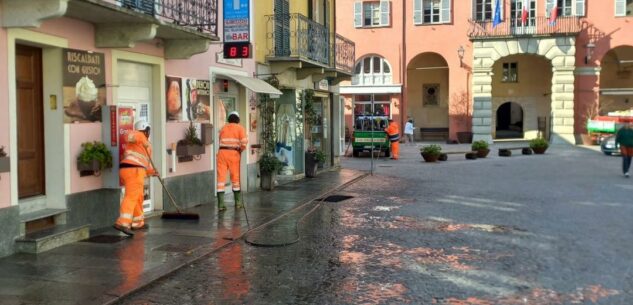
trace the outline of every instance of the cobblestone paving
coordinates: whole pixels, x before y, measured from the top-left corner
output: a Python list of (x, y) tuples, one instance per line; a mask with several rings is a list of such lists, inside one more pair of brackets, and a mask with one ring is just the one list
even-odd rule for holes
[[(338, 203), (324, 203), (304, 219), (299, 228), (300, 241), (287, 247), (251, 247), (241, 240), (130, 297), (120, 304), (446, 304), (450, 305), (581, 304), (633, 304), (633, 247), (630, 242), (633, 236), (633, 181), (622, 177), (619, 172), (619, 159), (581, 148), (554, 147), (544, 156), (492, 157), (473, 161), (456, 158), (437, 164), (423, 163), (414, 147), (405, 147), (400, 161), (377, 161), (376, 176), (366, 178), (339, 193), (355, 197)], [(315, 207), (311, 205), (293, 213), (275, 225), (248, 235), (249, 242), (270, 243), (295, 240), (294, 223)], [(358, 158), (345, 161), (345, 167), (366, 168), (368, 159)]]

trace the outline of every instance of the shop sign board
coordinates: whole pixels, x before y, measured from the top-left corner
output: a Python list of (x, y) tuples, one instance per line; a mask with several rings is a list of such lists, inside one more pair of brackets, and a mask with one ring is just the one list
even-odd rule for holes
[(250, 20), (249, 11), (250, 9), (249, 0), (224, 0), (223, 4), (224, 30), (224, 42), (250, 42)]
[(101, 121), (101, 110), (103, 105), (106, 105), (106, 87), (105, 64), (105, 57), (103, 53), (89, 51), (70, 49), (63, 49), (62, 54), (63, 55), (62, 62), (63, 71), (62, 76), (63, 89), (64, 119), (64, 123), (87, 122), (97, 122)]

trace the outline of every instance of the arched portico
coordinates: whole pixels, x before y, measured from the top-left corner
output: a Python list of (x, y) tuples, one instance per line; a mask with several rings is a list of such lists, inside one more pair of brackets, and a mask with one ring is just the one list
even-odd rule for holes
[(551, 96), (551, 115), (550, 119), (551, 143), (575, 143), (574, 134), (574, 103), (575, 37), (542, 37), (540, 38), (524, 38), (509, 40), (479, 40), (473, 42), (474, 53), (473, 78), (472, 82), (473, 90), (473, 126), (474, 140), (484, 140), (492, 143), (493, 135), (493, 67), (498, 60), (507, 56), (519, 54), (528, 54), (539, 55), (550, 61), (552, 67), (551, 78), (551, 91), (543, 93)]

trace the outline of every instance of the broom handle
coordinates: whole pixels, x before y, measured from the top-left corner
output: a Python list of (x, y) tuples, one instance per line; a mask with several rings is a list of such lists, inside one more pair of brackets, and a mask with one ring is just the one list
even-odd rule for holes
[[(161, 185), (164, 190), (168, 195), (172, 204), (176, 209), (179, 214), (182, 213), (181, 208), (177, 205), (175, 200), (173, 196), (169, 190), (166, 187), (163, 180), (160, 176), (161, 175), (156, 175)], [(156, 172), (156, 168), (152, 159), (146, 147), (143, 146), (144, 149), (147, 155), (151, 165), (155, 172)]]

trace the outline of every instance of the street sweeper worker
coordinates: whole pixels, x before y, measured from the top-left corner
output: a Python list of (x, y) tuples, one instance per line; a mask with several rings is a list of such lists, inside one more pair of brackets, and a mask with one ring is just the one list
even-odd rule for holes
[(235, 111), (231, 111), (228, 116), (228, 123), (219, 131), (219, 150), (217, 156), (217, 190), (218, 210), (223, 211), (227, 209), (224, 203), (224, 193), (227, 176), (227, 170), (230, 175), (231, 184), (234, 196), (235, 208), (242, 208), (243, 204), (240, 185), (240, 163), (241, 153), (246, 147), (248, 141), (245, 129), (240, 124), (240, 119), (239, 114)]
[(398, 160), (399, 156), (399, 150), (400, 130), (398, 124), (391, 118), (388, 119), (389, 124), (385, 131), (387, 134), (391, 147), (391, 151), (392, 155), (391, 159)]
[(148, 139), (150, 135), (150, 126), (146, 121), (142, 120), (135, 123), (134, 130), (125, 135), (126, 141), (122, 158), (120, 162), (120, 179), (125, 189), (125, 194), (120, 207), (120, 215), (115, 224), (114, 228), (128, 235), (134, 235), (133, 230), (148, 228), (144, 221), (143, 209), (144, 193), (144, 180), (148, 175), (157, 176), (158, 174), (150, 161), (152, 149)]

